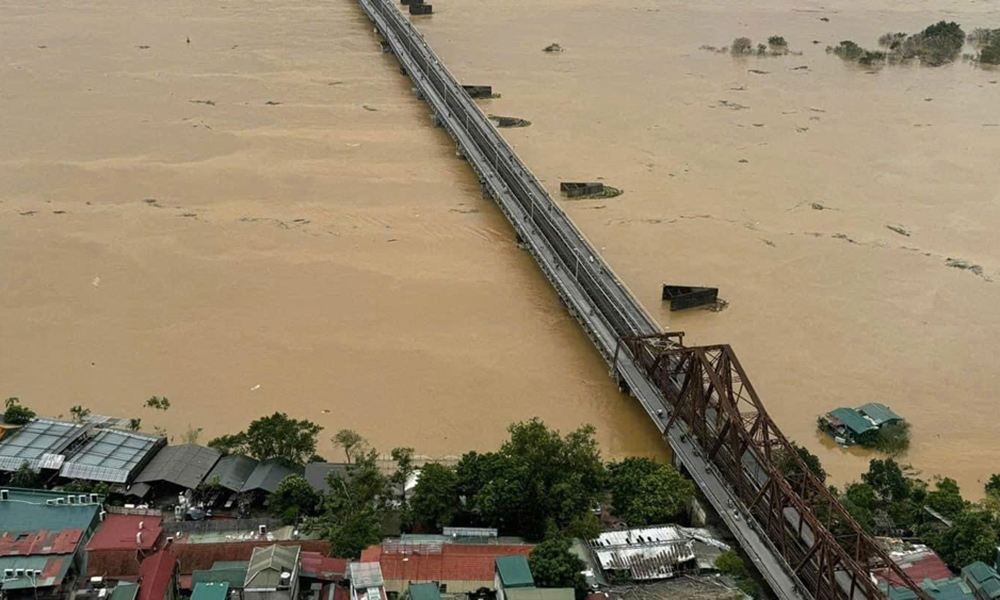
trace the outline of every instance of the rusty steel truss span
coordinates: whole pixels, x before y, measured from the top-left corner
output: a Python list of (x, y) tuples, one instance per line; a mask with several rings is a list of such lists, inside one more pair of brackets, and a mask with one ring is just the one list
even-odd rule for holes
[(671, 409), (665, 430), (669, 431), (680, 420), (697, 448), (730, 486), (743, 511), (755, 520), (814, 598), (821, 600), (878, 598), (882, 593), (870, 574), (890, 570), (922, 599), (929, 599), (858, 524), (807, 465), (770, 418), (730, 345), (682, 347), (676, 333), (624, 338), (622, 344), (666, 398)]

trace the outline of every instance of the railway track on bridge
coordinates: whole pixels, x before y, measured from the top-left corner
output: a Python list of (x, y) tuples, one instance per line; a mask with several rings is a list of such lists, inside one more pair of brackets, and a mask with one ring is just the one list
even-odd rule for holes
[[(873, 570), (890, 569), (924, 600), (928, 598), (861, 529), (807, 468), (768, 416), (729, 347), (684, 348), (678, 335), (665, 334), (512, 150), (416, 30), (390, 0), (358, 0), (383, 40), (383, 48), (395, 54), (402, 72), (412, 79), (416, 93), (433, 109), (433, 118), (456, 142), (457, 150), (478, 174), (482, 186), (502, 210), (571, 313), (577, 319), (611, 367), (611, 375), (639, 401), (672, 448), (676, 461), (681, 463), (728, 526), (778, 598), (788, 600), (799, 598), (873, 600), (884, 595), (870, 577)], [(790, 476), (776, 466), (779, 456), (797, 463), (798, 471)]]

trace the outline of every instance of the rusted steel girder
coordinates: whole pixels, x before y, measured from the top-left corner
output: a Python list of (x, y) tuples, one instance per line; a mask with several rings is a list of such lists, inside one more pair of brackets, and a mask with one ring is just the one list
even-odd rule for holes
[(813, 473), (770, 418), (730, 345), (684, 348), (676, 335), (654, 335), (622, 339), (621, 344), (662, 392), (672, 408), (666, 431), (679, 419), (684, 423), (693, 442), (732, 488), (745, 514), (754, 520), (816, 600), (873, 600), (884, 596), (871, 574), (891, 570), (919, 599), (930, 599), (844, 509), (837, 499)]

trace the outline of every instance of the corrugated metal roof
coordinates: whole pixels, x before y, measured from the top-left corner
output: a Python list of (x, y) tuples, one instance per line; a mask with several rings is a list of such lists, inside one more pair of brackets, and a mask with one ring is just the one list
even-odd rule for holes
[(277, 462), (272, 460), (259, 463), (249, 477), (240, 492), (246, 492), (258, 490), (263, 490), (270, 493), (275, 491), (278, 485), (285, 477), (295, 472)]
[(833, 410), (829, 414), (837, 419), (846, 427), (852, 431), (855, 435), (859, 435), (871, 430), (876, 429), (874, 425), (866, 419), (855, 409), (841, 407)]
[(240, 492), (258, 464), (255, 459), (239, 455), (230, 455), (221, 457), (205, 478), (206, 483), (216, 483), (222, 487), (233, 492)]
[(227, 600), (230, 585), (224, 582), (204, 582), (195, 585), (190, 600)]
[(160, 447), (166, 444), (166, 438), (162, 437), (108, 429), (98, 430), (96, 435), (87, 441), (85, 445), (64, 462), (60, 471), (60, 476), (70, 479), (81, 479), (117, 483), (126, 483), (134, 477), (138, 469), (149, 460), (150, 456)]
[(0, 470), (14, 472), (26, 462), (35, 470), (46, 469), (59, 469), (65, 460), (64, 451), (88, 433), (91, 427), (74, 423), (45, 419), (35, 419), (16, 430), (9, 433), (0, 440)]
[(7, 569), (24, 569), (26, 575), (4, 580), (2, 586), (4, 591), (19, 589), (41, 588), (60, 585), (65, 577), (72, 562), (72, 554), (61, 554), (57, 555), (9, 556), (0, 557), (0, 572)]
[(903, 420), (902, 417), (892, 411), (884, 404), (872, 402), (865, 404), (856, 410), (869, 418), (878, 426), (888, 422)]
[[(16, 551), (21, 554), (28, 554), (36, 543), (39, 549), (64, 543), (74, 544), (65, 548), (64, 552), (72, 552), (83, 533), (92, 529), (97, 520), (100, 504), (88, 502), (83, 504), (68, 504), (68, 494), (39, 490), (26, 490), (7, 487), (9, 501), (0, 502), (0, 555)], [(79, 495), (73, 494), (74, 501), (78, 501)], [(59, 500), (63, 504), (54, 504)]]
[(495, 561), (496, 568), (501, 582), (504, 588), (527, 587), (534, 587), (534, 582), (526, 556), (519, 554), (514, 555), (498, 556)]
[(379, 561), (384, 578), (388, 581), (444, 582), (451, 581), (493, 581), (495, 574), (495, 557), (517, 554), (529, 555), (533, 545), (485, 545), (439, 544), (426, 546), (393, 544), (386, 543), (380, 546), (373, 546), (365, 550), (361, 556), (364, 561)]
[(109, 599), (110, 600), (135, 600), (138, 593), (139, 586), (135, 583), (129, 582), (120, 582), (115, 587)]
[(170, 550), (164, 549), (142, 560), (139, 571), (140, 586), (138, 600), (163, 600), (177, 569), (177, 557)]
[(331, 472), (337, 473), (344, 480), (348, 480), (348, 463), (313, 462), (306, 465), (304, 475), (307, 481), (314, 490), (328, 493), (330, 489), (326, 479)]
[[(244, 588), (254, 588), (273, 589), (289, 586), (291, 574), (297, 572), (300, 550), (300, 546), (285, 546), (274, 545), (266, 547), (255, 548), (249, 562)], [(288, 576), (282, 577), (287, 572)]]
[(589, 542), (600, 565), (603, 570), (628, 570), (634, 580), (649, 580), (673, 577), (680, 565), (696, 559), (692, 537), (685, 534), (682, 528), (674, 526), (659, 527), (608, 532)]
[(441, 595), (439, 587), (436, 583), (413, 583), (408, 586), (408, 593), (411, 600), (441, 600)]
[(349, 564), (349, 578), (353, 587), (356, 589), (376, 588), (384, 585), (384, 581), (380, 563), (374, 562), (359, 562)]
[(193, 586), (200, 583), (217, 582), (226, 582), (230, 587), (237, 588), (241, 588), (246, 580), (248, 561), (234, 561), (241, 562), (243, 566), (218, 566), (218, 562), (209, 570), (196, 570), (192, 573), (191, 582)]
[(159, 451), (135, 479), (136, 483), (168, 482), (187, 489), (193, 489), (197, 487), (211, 470), (222, 455), (215, 449), (192, 444), (174, 446), (167, 446)]
[(575, 600), (575, 592), (574, 588), (516, 588), (505, 591), (505, 595), (510, 600)]
[[(163, 530), (163, 521), (162, 517), (136, 515), (107, 514), (105, 520), (100, 524), (88, 543), (86, 547), (89, 552), (106, 550), (135, 549), (151, 550)], [(141, 533), (140, 540), (136, 537)]]

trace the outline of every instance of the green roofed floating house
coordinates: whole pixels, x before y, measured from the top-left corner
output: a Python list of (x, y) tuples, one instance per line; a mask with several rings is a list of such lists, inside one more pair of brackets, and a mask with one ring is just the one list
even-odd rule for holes
[(904, 434), (907, 427), (904, 419), (883, 404), (874, 402), (866, 404), (855, 409), (842, 407), (833, 410), (818, 419), (819, 427), (833, 437), (836, 442), (842, 446), (859, 445), (871, 447), (878, 447), (884, 431), (903, 430)]

